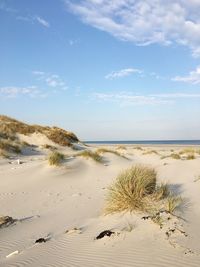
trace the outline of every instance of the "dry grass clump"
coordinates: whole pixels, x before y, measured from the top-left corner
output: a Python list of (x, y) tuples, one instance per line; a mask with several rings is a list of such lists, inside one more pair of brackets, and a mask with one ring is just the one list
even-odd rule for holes
[(48, 157), (48, 159), (49, 165), (53, 165), (58, 166), (61, 164), (64, 159), (64, 155), (56, 151), (52, 152)]
[(103, 162), (103, 158), (102, 157), (99, 153), (90, 151), (91, 150), (84, 150), (77, 154), (77, 156), (85, 157), (86, 159), (90, 158), (97, 162), (101, 163)]
[(21, 149), (19, 145), (14, 143), (14, 142), (7, 140), (1, 139), (0, 142), (0, 149), (6, 152), (8, 152), (17, 153), (17, 154), (21, 153)]
[(167, 212), (170, 212), (168, 213), (173, 214), (175, 210), (179, 207), (182, 202), (182, 198), (179, 196), (169, 195), (169, 197), (167, 199), (165, 207)]
[(116, 155), (127, 159), (126, 157), (117, 151), (105, 148), (100, 148), (96, 151), (98, 154), (107, 153), (111, 153)]
[(150, 150), (143, 152), (143, 155), (148, 155), (153, 154), (158, 155), (159, 153), (155, 150)]
[(187, 155), (186, 158), (188, 160), (194, 160), (196, 158), (194, 153), (191, 153)]
[(1, 149), (0, 150), (0, 158), (9, 158), (9, 156), (7, 152)]
[(170, 156), (171, 158), (179, 160), (177, 159), (181, 159), (181, 156), (180, 155), (176, 153), (172, 153)]
[(51, 150), (55, 150), (58, 149), (54, 146), (48, 144), (44, 144), (43, 146), (42, 144), (42, 148)]
[(184, 149), (179, 152), (180, 155), (185, 154), (194, 154), (196, 152), (194, 148), (186, 148)]
[(154, 212), (161, 210), (168, 202), (168, 208), (169, 212), (173, 210), (173, 205), (172, 200), (167, 199), (170, 195), (170, 199), (174, 196), (170, 193), (169, 186), (164, 184), (158, 185), (157, 182), (157, 175), (155, 170), (151, 168), (139, 165), (138, 166), (134, 166), (127, 170), (123, 172), (119, 175), (114, 183), (110, 186), (106, 202), (105, 213), (107, 214), (116, 212), (129, 211), (133, 211)]
[(116, 149), (122, 150), (126, 150), (127, 149), (125, 145), (120, 145), (116, 147), (118, 148)]
[(135, 146), (134, 148), (133, 146), (133, 149), (140, 150), (140, 151), (145, 150), (143, 148), (139, 146)]

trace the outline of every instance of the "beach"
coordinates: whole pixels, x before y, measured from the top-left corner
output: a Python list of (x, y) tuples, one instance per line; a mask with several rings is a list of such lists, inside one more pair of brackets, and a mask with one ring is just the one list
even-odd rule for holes
[[(200, 161), (199, 147), (172, 146), (106, 145), (90, 145), (76, 144), (76, 150), (67, 147), (60, 149), (67, 156), (60, 166), (50, 166), (47, 159), (49, 151), (41, 147), (42, 140), (40, 144), (33, 149), (27, 150), (25, 155), (18, 155), (11, 158), (0, 159), (0, 188), (1, 216), (10, 216), (18, 221), (0, 230), (0, 266), (7, 266), (107, 266), (176, 266), (200, 266), (200, 234), (199, 230), (200, 210), (200, 171), (199, 167)], [(155, 168), (159, 183), (168, 183), (176, 194), (180, 194), (184, 201), (180, 209), (177, 209), (176, 216), (162, 225), (144, 218), (147, 214), (143, 212), (128, 212), (128, 211), (104, 215), (104, 208), (108, 188), (122, 171), (138, 164)], [(100, 148), (105, 150), (99, 152), (104, 161), (99, 162), (89, 157), (75, 155), (85, 150), (96, 151)], [(105, 236), (100, 239), (95, 238), (105, 230), (114, 232), (111, 236)], [(194, 159), (188, 159), (187, 155), (194, 152)], [(181, 155), (179, 159), (173, 158), (175, 153)], [(41, 238), (45, 239), (40, 243), (35, 241)]]

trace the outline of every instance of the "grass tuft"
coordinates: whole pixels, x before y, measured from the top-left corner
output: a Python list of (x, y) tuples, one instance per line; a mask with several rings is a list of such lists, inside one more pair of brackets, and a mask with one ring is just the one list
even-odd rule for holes
[(182, 154), (194, 154), (195, 153), (195, 149), (193, 148), (186, 148), (182, 150), (178, 153), (181, 155)]
[(158, 151), (154, 150), (150, 150), (143, 152), (143, 155), (148, 155), (152, 154), (159, 155)]
[(179, 196), (169, 195), (171, 196), (168, 196), (166, 203), (166, 212), (167, 210), (170, 214), (174, 214), (172, 213), (179, 207), (182, 202), (182, 198)]
[(116, 149), (122, 150), (126, 150), (127, 149), (125, 145), (120, 145), (116, 147), (118, 148)]
[(187, 155), (186, 159), (189, 160), (194, 160), (196, 158), (194, 153), (191, 153)]
[(42, 144), (42, 148), (52, 150), (53, 151), (57, 149), (56, 147), (48, 144), (44, 144), (43, 146)]
[(77, 154), (77, 156), (85, 157), (86, 159), (90, 158), (99, 163), (102, 163), (103, 162), (103, 158), (102, 157), (99, 153), (90, 151), (91, 150), (84, 150)]
[(116, 155), (120, 157), (126, 158), (127, 159), (125, 156), (117, 151), (105, 148), (100, 148), (96, 151), (98, 154), (107, 153), (111, 153)]
[(48, 157), (48, 159), (49, 165), (53, 165), (58, 166), (61, 164), (64, 159), (64, 155), (56, 151), (52, 152)]
[(180, 155), (176, 153), (172, 153), (170, 156), (171, 158), (179, 160), (177, 159), (181, 159), (181, 156)]
[[(129, 211), (131, 212), (135, 210), (145, 212), (156, 212), (162, 209), (165, 203), (168, 203), (167, 207), (169, 211), (173, 211), (173, 204), (175, 207), (176, 199), (171, 192), (170, 194), (169, 185), (165, 184), (157, 185), (157, 175), (156, 171), (152, 168), (147, 167), (140, 165), (136, 165), (127, 170), (123, 172), (117, 177), (115, 182), (109, 187), (108, 195), (106, 200), (105, 213), (106, 214), (125, 211)], [(171, 197), (169, 199), (169, 194)]]
[(17, 154), (21, 153), (21, 149), (19, 145), (15, 144), (13, 141), (1, 139), (0, 142), (0, 149), (6, 152), (12, 152)]
[(145, 150), (141, 147), (139, 146), (135, 146), (132, 148), (138, 150), (142, 151)]

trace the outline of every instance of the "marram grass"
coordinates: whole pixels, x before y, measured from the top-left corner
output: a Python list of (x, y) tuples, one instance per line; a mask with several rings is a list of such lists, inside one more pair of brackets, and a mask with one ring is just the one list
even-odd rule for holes
[(86, 159), (90, 158), (99, 163), (102, 163), (103, 162), (103, 158), (102, 157), (98, 152), (94, 152), (89, 150), (85, 150), (77, 154), (77, 156), (85, 157)]
[[(109, 188), (105, 206), (104, 213), (107, 214), (125, 211), (131, 211), (154, 212), (158, 211), (162, 209), (168, 204), (168, 212), (173, 211), (176, 203), (180, 204), (176, 201), (173, 202), (173, 194), (171, 193), (167, 184), (157, 185), (157, 176), (156, 171), (152, 168), (140, 165), (136, 165), (127, 170), (122, 172), (116, 179), (116, 180)], [(167, 200), (170, 195), (170, 201)]]
[(49, 165), (52, 165), (59, 166), (64, 159), (64, 155), (56, 151), (53, 151), (50, 155), (49, 153), (48, 159)]
[(117, 156), (122, 157), (126, 159), (127, 159), (124, 155), (115, 150), (104, 148), (99, 148), (99, 150), (98, 148), (96, 152), (99, 154), (107, 153), (111, 153)]

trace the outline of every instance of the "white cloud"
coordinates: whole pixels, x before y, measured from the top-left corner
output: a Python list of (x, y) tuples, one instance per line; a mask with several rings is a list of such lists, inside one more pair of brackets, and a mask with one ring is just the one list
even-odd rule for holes
[(106, 79), (111, 79), (111, 80), (116, 78), (120, 78), (123, 77), (128, 76), (134, 73), (138, 73), (141, 74), (142, 72), (141, 70), (132, 68), (125, 68), (127, 69), (123, 69), (118, 71), (114, 71), (105, 76)]
[(196, 69), (196, 70), (190, 72), (188, 75), (184, 76), (177, 76), (171, 79), (174, 81), (183, 82), (194, 84), (199, 84), (200, 82), (200, 67), (199, 65)]
[(32, 73), (35, 75), (44, 76), (45, 74), (45, 72), (39, 71), (33, 71)]
[(132, 105), (150, 105), (167, 104), (171, 104), (175, 102), (175, 100), (179, 99), (183, 99), (200, 98), (200, 94), (192, 94), (182, 93), (162, 94), (138, 95), (125, 92), (114, 94), (116, 93), (94, 93), (92, 97), (96, 99), (101, 101), (114, 102), (118, 103), (123, 106)]
[(113, 1), (101, 0), (81, 0), (79, 1), (65, 0), (67, 8), (72, 12), (80, 17), (83, 22), (108, 33), (119, 39), (132, 42), (138, 45), (147, 45), (155, 43), (166, 45), (169, 45), (174, 43), (184, 45), (190, 48), (192, 51), (193, 56), (200, 56), (200, 21), (199, 17), (200, 11), (200, 0), (167, 0), (117, 0)]
[(65, 83), (60, 79), (58, 75), (53, 75), (49, 76), (46, 80), (46, 84), (47, 82), (48, 86), (53, 87), (61, 87), (65, 85)]
[(46, 83), (47, 86), (63, 90), (67, 90), (68, 87), (67, 86), (65, 82), (61, 79), (59, 75), (55, 74), (52, 74), (46, 73), (42, 71), (37, 71), (37, 70), (32, 72), (37, 78), (37, 79), (42, 81)]
[(1, 87), (0, 90), (0, 94), (5, 96), (9, 98), (15, 98), (22, 95), (30, 97), (45, 97), (46, 95), (35, 86), (21, 87), (12, 86), (9, 86), (5, 87)]
[(45, 20), (45, 19), (38, 16), (35, 17), (35, 18), (37, 21), (39, 23), (45, 27), (50, 27), (50, 26), (49, 22)]

